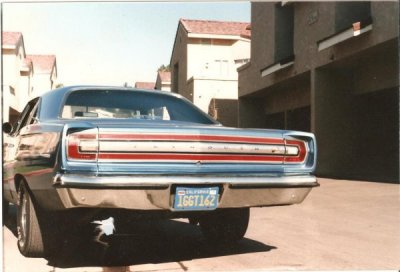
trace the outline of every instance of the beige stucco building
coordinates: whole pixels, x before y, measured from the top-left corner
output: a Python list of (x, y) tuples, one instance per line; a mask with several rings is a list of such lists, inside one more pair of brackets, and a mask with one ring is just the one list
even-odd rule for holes
[(18, 32), (2, 32), (2, 66), (3, 80), (2, 84), (3, 106), (2, 104), (3, 121), (14, 121), (18, 116), (19, 112), (21, 112), (27, 101), (32, 90), (32, 80), (33, 70), (32, 63), (26, 59), (26, 55), (22, 33)]
[(54, 89), (57, 81), (57, 74), (56, 55), (27, 55), (27, 59), (32, 62), (34, 68), (33, 79), (33, 89), (31, 95), (32, 99), (34, 97), (40, 96), (44, 93), (50, 90)]
[(57, 77), (56, 64), (56, 59), (54, 55), (49, 56), (37, 55), (27, 55), (26, 52), (22, 33), (18, 32), (2, 32), (2, 71), (3, 75), (2, 90), (3, 99), (2, 112), (3, 122), (14, 122), (29, 100), (41, 94), (54, 88), (54, 83)]
[(298, 2), (292, 3), (252, 2), (251, 7), (252, 41), (250, 62), (239, 69), (239, 104), (240, 126), (247, 127), (289, 129), (311, 131), (316, 134), (318, 145), (318, 160), (317, 175), (349, 179), (361, 179), (398, 182), (400, 178), (399, 149), (399, 2)]
[[(194, 20), (181, 19), (178, 25), (172, 54), (170, 64), (171, 69), (172, 91), (181, 94), (191, 101), (205, 112), (209, 112), (209, 109), (212, 99), (220, 99), (237, 100), (238, 96), (238, 74), (236, 69), (248, 61), (250, 56), (250, 32), (249, 23)], [(236, 113), (229, 118), (237, 119)], [(219, 108), (220, 111), (225, 109)]]
[(168, 71), (158, 71), (157, 76), (155, 87), (155, 89), (160, 90), (167, 91), (171, 91), (171, 73)]

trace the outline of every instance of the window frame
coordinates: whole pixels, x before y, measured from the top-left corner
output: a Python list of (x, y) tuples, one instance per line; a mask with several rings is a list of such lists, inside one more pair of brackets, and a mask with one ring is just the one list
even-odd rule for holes
[(39, 98), (35, 98), (27, 103), (27, 104), (17, 120), (15, 128), (11, 134), (13, 136), (18, 136), (23, 128), (31, 124), (32, 119), (37, 117), (39, 112), (39, 108), (40, 100)]

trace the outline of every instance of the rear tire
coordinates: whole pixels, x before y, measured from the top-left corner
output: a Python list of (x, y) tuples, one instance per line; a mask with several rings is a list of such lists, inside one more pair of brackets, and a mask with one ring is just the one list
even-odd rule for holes
[(203, 233), (207, 239), (212, 242), (223, 242), (227, 243), (231, 242), (235, 242), (243, 238), (247, 230), (248, 225), (249, 221), (249, 208), (239, 208), (235, 209), (228, 209), (218, 210), (205, 215), (200, 218), (200, 226)]
[(39, 224), (38, 215), (38, 208), (34, 204), (31, 196), (29, 192), (23, 182), (22, 182), (20, 186), (19, 193), (19, 197), (17, 213), (18, 248), (23, 256), (30, 257), (44, 257), (45, 254), (44, 249), (43, 234)]

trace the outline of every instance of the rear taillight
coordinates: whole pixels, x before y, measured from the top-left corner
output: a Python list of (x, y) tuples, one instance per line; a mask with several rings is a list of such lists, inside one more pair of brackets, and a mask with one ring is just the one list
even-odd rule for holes
[(284, 163), (289, 163), (287, 164), (294, 163), (302, 163), (305, 161), (307, 154), (307, 147), (305, 142), (301, 140), (295, 139), (286, 139), (285, 142), (285, 150), (286, 148)]
[(72, 161), (96, 161), (98, 154), (98, 133), (97, 129), (89, 129), (87, 130), (70, 133), (67, 136), (66, 142), (67, 154), (67, 160)]

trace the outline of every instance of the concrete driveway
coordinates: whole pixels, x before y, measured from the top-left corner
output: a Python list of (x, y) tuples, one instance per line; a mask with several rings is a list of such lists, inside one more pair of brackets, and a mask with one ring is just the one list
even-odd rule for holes
[(94, 243), (88, 235), (84, 235), (77, 230), (68, 233), (63, 246), (51, 259), (32, 259), (21, 256), (16, 246), (14, 217), (8, 218), (4, 227), (4, 271), (11, 272), (36, 271), (133, 271), (244, 270), (333, 270), (400, 269), (400, 185), (392, 184), (325, 179), (319, 179), (321, 187), (315, 188), (302, 204), (294, 206), (263, 208), (255, 208), (251, 210), (251, 219), (246, 238), (234, 246), (212, 247), (206, 243), (197, 227), (187, 224), (185, 220), (177, 220), (142, 222), (133, 227), (131, 235), (120, 235), (112, 238), (108, 248)]

